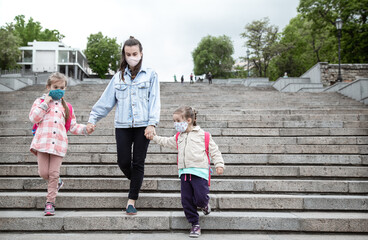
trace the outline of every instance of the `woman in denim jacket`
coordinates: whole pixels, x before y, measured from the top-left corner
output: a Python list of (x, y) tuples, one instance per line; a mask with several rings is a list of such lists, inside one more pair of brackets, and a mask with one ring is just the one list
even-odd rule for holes
[(93, 132), (97, 122), (108, 114), (116, 104), (115, 119), (115, 131), (117, 147), (117, 161), (121, 170), (130, 181), (129, 199), (125, 210), (128, 215), (134, 215), (138, 212), (135, 207), (135, 202), (138, 198), (144, 175), (144, 165), (149, 142), (149, 138), (155, 134), (155, 128), (159, 122), (160, 112), (160, 94), (159, 83), (156, 72), (149, 68), (142, 67), (142, 45), (136, 38), (130, 37), (124, 44), (122, 51), (122, 58), (119, 70), (113, 77), (100, 98), (94, 106), (91, 111), (87, 127), (88, 134)]

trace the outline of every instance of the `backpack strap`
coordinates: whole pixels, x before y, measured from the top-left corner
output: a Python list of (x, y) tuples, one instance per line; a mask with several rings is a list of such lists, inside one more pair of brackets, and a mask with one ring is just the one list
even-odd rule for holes
[[(177, 132), (175, 137), (177, 149), (178, 151), (178, 138), (180, 134), (180, 132)], [(178, 159), (179, 161), (178, 157), (179, 153), (177, 156), (177, 167), (178, 165)]]
[(211, 170), (209, 152), (209, 146), (210, 136), (209, 132), (205, 132), (205, 149), (208, 159), (209, 173), (208, 184), (210, 187), (211, 175)]
[(73, 108), (71, 104), (68, 102), (66, 102), (69, 109), (68, 108), (69, 112), (69, 117), (65, 124), (66, 131), (68, 132), (70, 129), (71, 125), (71, 121), (73, 112)]
[[(38, 125), (39, 124), (35, 123), (32, 128), (32, 133), (34, 137), (36, 132), (36, 131), (38, 127)], [(44, 99), (41, 99), (41, 103), (45, 102), (44, 101)]]

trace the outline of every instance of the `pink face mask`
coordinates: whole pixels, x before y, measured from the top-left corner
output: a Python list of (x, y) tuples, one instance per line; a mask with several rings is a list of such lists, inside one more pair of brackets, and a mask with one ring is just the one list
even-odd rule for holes
[(126, 60), (130, 67), (134, 67), (138, 64), (141, 59), (141, 55), (136, 55), (138, 56), (131, 56), (126, 58)]

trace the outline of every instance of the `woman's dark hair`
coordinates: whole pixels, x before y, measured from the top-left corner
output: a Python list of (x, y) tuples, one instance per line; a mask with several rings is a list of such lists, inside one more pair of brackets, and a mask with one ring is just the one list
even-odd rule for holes
[[(127, 40), (125, 42), (122, 48), (122, 54), (120, 66), (119, 71), (121, 71), (121, 78), (124, 82), (124, 73), (125, 69), (128, 65), (128, 64), (125, 58), (125, 46), (134, 46), (138, 45), (139, 47), (140, 52), (142, 52), (143, 48), (140, 42), (132, 36), (129, 36), (131, 37)], [(142, 65), (143, 55), (139, 63), (132, 69), (131, 70), (132, 79), (134, 79), (138, 73)]]

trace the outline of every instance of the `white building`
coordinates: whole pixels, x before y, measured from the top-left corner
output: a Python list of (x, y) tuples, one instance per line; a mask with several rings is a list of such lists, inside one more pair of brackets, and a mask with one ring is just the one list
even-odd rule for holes
[(84, 54), (78, 49), (69, 47), (64, 44), (60, 42), (46, 42), (36, 41), (32, 42), (28, 42), (28, 46), (20, 47), (22, 53), (21, 62), (17, 62), (22, 66), (23, 71), (31, 71), (37, 73), (49, 73), (58, 71), (64, 74), (68, 77), (81, 80), (87, 75), (89, 75), (89, 70), (87, 60)]

